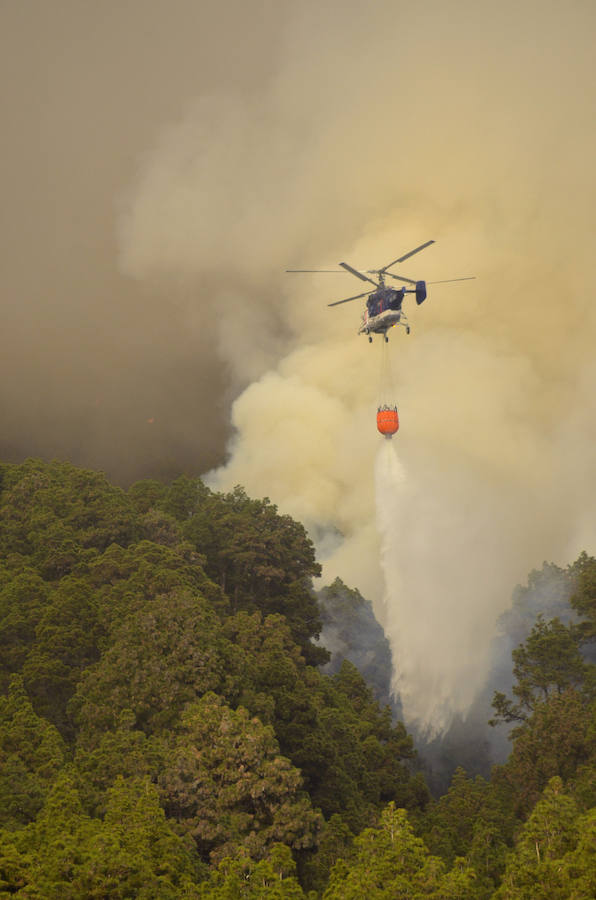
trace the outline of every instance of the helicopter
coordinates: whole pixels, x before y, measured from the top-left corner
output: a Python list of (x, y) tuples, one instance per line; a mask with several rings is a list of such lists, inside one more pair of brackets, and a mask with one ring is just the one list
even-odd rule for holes
[[(391, 267), (404, 261), (434, 243), (434, 240), (429, 240), (379, 269), (367, 270), (366, 275), (346, 262), (340, 262), (341, 269), (323, 270), (289, 269), (285, 272), (336, 272), (347, 271), (361, 280), (373, 284), (374, 289), (340, 300), (327, 304), (331, 307), (366, 297), (367, 299), (358, 334), (367, 334), (368, 340), (372, 343), (374, 333), (383, 335), (385, 341), (388, 342), (387, 331), (397, 324), (403, 325), (408, 335), (411, 329), (406, 315), (402, 308), (406, 293), (414, 293), (418, 306), (427, 298), (427, 282), (420, 280), (416, 281), (388, 271)], [(384, 284), (387, 276), (412, 287), (391, 287)], [(467, 280), (473, 280), (475, 276), (428, 282), (428, 284), (436, 284)], [(377, 280), (372, 279), (369, 275), (377, 275)]]

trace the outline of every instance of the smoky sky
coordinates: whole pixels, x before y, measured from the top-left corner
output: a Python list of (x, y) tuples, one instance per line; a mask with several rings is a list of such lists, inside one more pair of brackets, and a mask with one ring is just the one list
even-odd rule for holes
[[(470, 705), (469, 685), (481, 679), (495, 616), (507, 605), (513, 585), (546, 558), (563, 565), (594, 542), (594, 462), (596, 395), (594, 272), (595, 145), (594, 8), (592, 2), (330, 2), (326, 3), (64, 2), (1, 5), (2, 207), (1, 457), (56, 456), (103, 469), (118, 480), (182, 471), (205, 473), (217, 488), (242, 483), (252, 495), (266, 496), (308, 525), (329, 578), (339, 575), (372, 601), (392, 643), (397, 676), (399, 647), (431, 648), (432, 671), (410, 668), (410, 717), (439, 728)], [(285, 275), (285, 268), (332, 267), (342, 259), (361, 269), (377, 268), (430, 238), (436, 243), (400, 267), (408, 278), (434, 280), (474, 274), (478, 280), (433, 287), (421, 308), (406, 300), (413, 334), (394, 329), (389, 345), (393, 386), (402, 424), (395, 445), (400, 484), (385, 484), (373, 414), (379, 394), (380, 347), (357, 337), (359, 302), (329, 309), (326, 303), (358, 292), (362, 283), (348, 275)]]
[[(275, 4), (225, 5), (212, 3), (92, 2), (61, 0), (54, 2), (0, 3), (0, 98), (2, 145), (0, 236), (2, 325), (0, 336), (0, 457), (17, 461), (27, 455), (64, 458), (105, 469), (111, 476), (125, 481), (152, 473), (201, 470), (221, 458), (228, 429), (230, 386), (226, 365), (212, 350), (212, 323), (207, 319), (193, 324), (209, 285), (209, 275), (199, 273), (191, 283), (155, 286), (130, 277), (119, 267), (117, 226), (121, 211), (142, 162), (168, 124), (179, 120), (197, 98), (214, 87), (240, 95), (255, 90), (269, 76), (272, 59), (266, 48), (272, 42), (279, 18)], [(251, 38), (253, 17), (260, 23)]]
[(223, 458), (232, 398), (294, 344), (307, 343), (313, 331), (353, 335), (349, 312), (331, 320), (322, 309), (346, 284), (286, 284), (286, 266), (335, 262), (363, 242), (363, 263), (381, 263), (429, 236), (439, 240), (428, 263), (439, 277), (475, 271), (483, 276), (483, 288), (443, 299), (438, 325), (455, 312), (463, 327), (477, 328), (540, 349), (540, 365), (557, 369), (589, 345), (590, 291), (586, 278), (593, 192), (593, 84), (590, 48), (591, 4), (503, 4), (498, 12), (489, 4), (335, 3), (326, 4), (153, 2), (26, 2), (1, 5), (2, 217), (1, 455), (13, 459), (29, 454), (68, 457), (126, 479), (163, 468), (204, 470)]

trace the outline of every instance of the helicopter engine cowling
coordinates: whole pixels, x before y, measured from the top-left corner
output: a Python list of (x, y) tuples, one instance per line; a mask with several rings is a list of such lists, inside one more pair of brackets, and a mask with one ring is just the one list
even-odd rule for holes
[(395, 290), (392, 292), (392, 296), (391, 300), (389, 304), (389, 308), (395, 311), (399, 311), (401, 309), (403, 300), (405, 295), (405, 289), (401, 289), (399, 290)]
[(422, 280), (423, 281), (417, 281), (416, 284), (415, 294), (416, 302), (419, 306), (426, 299), (427, 295), (426, 282)]

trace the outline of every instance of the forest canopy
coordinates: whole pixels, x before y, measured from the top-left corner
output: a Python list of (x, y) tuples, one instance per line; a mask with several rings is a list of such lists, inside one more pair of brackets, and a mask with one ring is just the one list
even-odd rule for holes
[[(321, 572), (305, 528), (266, 499), (251, 499), (240, 486), (225, 494), (210, 491), (200, 480), (181, 477), (169, 484), (141, 480), (126, 490), (111, 485), (101, 473), (30, 459), (19, 465), (0, 465), (0, 897), (277, 897), (591, 897), (595, 895), (595, 717), (596, 560), (586, 554), (556, 574), (561, 584), (556, 617), (535, 617), (513, 653), (513, 690), (494, 694), (494, 721), (513, 724), (511, 756), (486, 779), (457, 770), (446, 794), (432, 800), (409, 734), (388, 706), (379, 669), (389, 661), (381, 632), (372, 628), (375, 663), (349, 651), (370, 614), (362, 597), (339, 581), (317, 593), (312, 580)], [(332, 657), (324, 645), (325, 633), (343, 650)]]

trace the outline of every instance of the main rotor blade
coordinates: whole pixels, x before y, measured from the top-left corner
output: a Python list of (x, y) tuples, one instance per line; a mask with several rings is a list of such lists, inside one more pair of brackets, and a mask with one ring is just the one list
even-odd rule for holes
[(394, 260), (381, 269), (380, 268), (379, 273), (383, 273), (392, 266), (396, 264), (404, 261), (427, 247), (435, 242), (434, 240), (430, 240), (411, 251), (407, 253), (399, 258)]
[(378, 288), (379, 284), (371, 279), (348, 264), (344, 262), (340, 262), (339, 265), (357, 277), (362, 280), (367, 281), (373, 284)]
[(397, 280), (405, 282), (411, 284), (416, 285), (416, 281), (410, 279), (403, 276), (395, 275), (393, 273), (387, 272), (386, 274), (390, 277), (391, 277)]
[(369, 291), (364, 293), (347, 298), (343, 300), (333, 302), (328, 304), (329, 307), (338, 305), (357, 299), (367, 296), (375, 292)]
[(432, 284), (447, 283), (468, 280), (475, 280), (477, 276), (469, 276), (465, 277), (443, 280), (437, 281), (427, 282), (427, 284)]
[(286, 272), (289, 273), (337, 273), (344, 274), (341, 269), (327, 270), (321, 270), (291, 269), (287, 269)]

